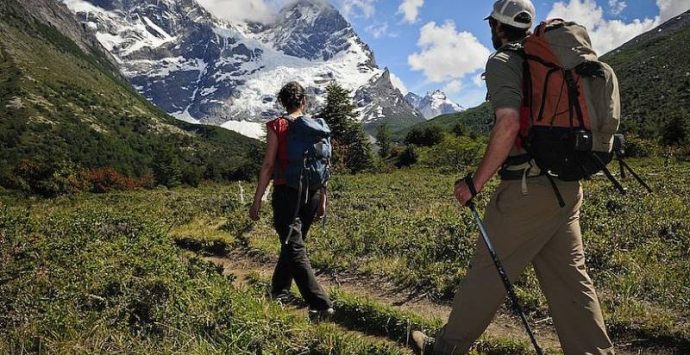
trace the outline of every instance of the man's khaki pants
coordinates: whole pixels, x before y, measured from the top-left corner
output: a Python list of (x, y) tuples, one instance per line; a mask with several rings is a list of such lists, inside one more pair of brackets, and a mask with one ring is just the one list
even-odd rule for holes
[[(614, 354), (613, 346), (607, 335), (599, 303), (592, 282), (587, 273), (579, 222), (579, 210), (582, 203), (582, 191), (579, 182), (562, 182), (555, 180), (566, 204), (562, 209), (558, 204), (555, 192), (546, 177), (528, 178), (526, 195), (522, 187), (522, 181), (502, 181), (487, 207), (484, 219), (489, 235), (511, 281), (515, 281), (530, 262), (533, 266), (542, 290), (547, 298), (550, 312), (565, 354)], [(480, 237), (468, 272), (455, 296), (449, 320), (437, 337), (434, 349), (434, 354), (464, 354), (484, 331), (505, 299), (506, 291), (486, 247)]]

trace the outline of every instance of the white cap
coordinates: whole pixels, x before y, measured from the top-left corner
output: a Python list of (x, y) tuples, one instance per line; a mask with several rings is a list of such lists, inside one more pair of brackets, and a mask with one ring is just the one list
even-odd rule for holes
[(534, 6), (530, 0), (499, 0), (494, 3), (493, 11), (486, 19), (492, 18), (503, 24), (523, 29), (530, 29), (536, 16), (536, 11)]

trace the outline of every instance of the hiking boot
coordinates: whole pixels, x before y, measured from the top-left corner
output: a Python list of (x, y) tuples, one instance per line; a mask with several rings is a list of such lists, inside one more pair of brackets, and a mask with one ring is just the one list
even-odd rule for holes
[(433, 337), (430, 337), (420, 331), (413, 331), (411, 335), (412, 341), (411, 345), (415, 354), (418, 355), (429, 355), (433, 354), (433, 348), (435, 340)]
[(294, 296), (288, 291), (281, 291), (283, 292), (275, 293), (271, 293), (271, 299), (282, 304), (287, 304), (293, 301), (294, 300)]
[(322, 310), (309, 309), (308, 312), (308, 317), (310, 322), (315, 323), (319, 323), (319, 322), (328, 320), (334, 315), (335, 311), (332, 307)]

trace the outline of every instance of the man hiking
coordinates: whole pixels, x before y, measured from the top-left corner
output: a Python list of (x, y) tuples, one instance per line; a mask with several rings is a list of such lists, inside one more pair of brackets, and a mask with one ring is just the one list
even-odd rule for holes
[[(592, 282), (586, 270), (579, 218), (583, 195), (580, 183), (576, 181), (564, 181), (547, 175), (531, 163), (521, 143), (521, 119), (530, 114), (529, 107), (525, 108), (524, 78), (525, 60), (520, 50), (530, 32), (536, 12), (530, 0), (499, 0), (494, 5), (493, 11), (487, 19), (491, 28), (493, 45), (497, 51), (487, 62), (486, 81), (490, 101), (495, 110), (495, 122), (485, 154), (473, 178), (455, 184), (455, 197), (464, 207), (479, 192), (500, 168), (501, 182), (494, 193), (486, 209), (484, 219), (487, 231), (510, 280), (514, 282), (529, 264), (533, 265), (541, 288), (547, 299), (550, 313), (565, 354), (614, 354), (613, 346), (607, 334), (598, 299)], [(418, 331), (412, 333), (413, 345), (419, 354), (463, 354), (468, 352), (474, 342), (486, 329), (506, 296), (506, 290), (487, 248), (479, 239), (468, 272), (455, 296), (448, 322), (433, 339)]]

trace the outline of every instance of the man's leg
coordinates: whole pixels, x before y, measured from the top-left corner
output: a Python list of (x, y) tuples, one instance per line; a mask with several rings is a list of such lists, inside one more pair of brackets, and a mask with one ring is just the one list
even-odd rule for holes
[(561, 227), (557, 233), (534, 259), (533, 264), (542, 289), (548, 300), (550, 313), (553, 319), (563, 350), (565, 354), (614, 354), (613, 347), (606, 331), (598, 299), (591, 279), (587, 274), (579, 221), (579, 210), (575, 210), (569, 221)]
[[(448, 322), (441, 330), (437, 336), (434, 348), (434, 354), (463, 354), (467, 352), (475, 341), (485, 330), (492, 320), (499, 306), (504, 302), (506, 295), (505, 288), (490, 257), (485, 256), (486, 252), (477, 252), (472, 262), (472, 266), (455, 295), (450, 316)], [(522, 272), (530, 260), (518, 256), (502, 261), (512, 281)], [(478, 251), (486, 248), (482, 241), (477, 246)]]
[[(540, 221), (544, 219), (563, 220), (563, 215), (555, 201), (554, 193), (548, 182), (531, 182), (528, 195), (522, 195), (520, 181), (502, 182), (487, 207), (484, 219), (489, 235), (511, 281), (517, 279), (524, 269), (558, 229), (558, 224), (551, 226), (544, 226)], [(469, 270), (454, 298), (452, 310), (448, 322), (438, 335), (434, 347), (434, 354), (464, 354), (469, 350), (475, 340), (482, 334), (493, 318), (499, 306), (504, 302), (506, 294), (505, 288), (483, 241), (479, 238)]]

